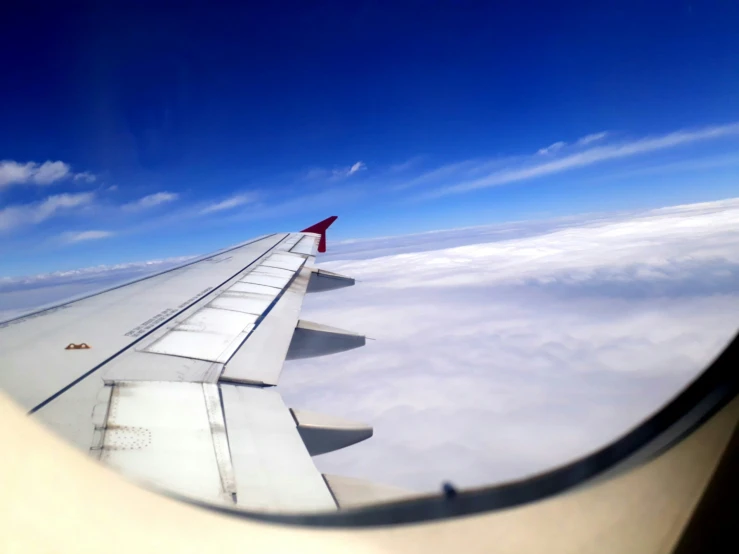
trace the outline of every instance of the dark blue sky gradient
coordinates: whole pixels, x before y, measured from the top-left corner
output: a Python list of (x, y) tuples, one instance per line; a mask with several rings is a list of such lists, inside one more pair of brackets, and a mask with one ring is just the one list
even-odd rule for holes
[[(120, 203), (165, 188), (194, 203), (256, 188), (273, 200), (320, 186), (300, 179), (309, 170), (350, 166), (360, 160), (368, 166), (361, 178), (382, 181), (373, 171), (411, 160), (418, 171), (464, 160), (530, 155), (548, 144), (606, 130), (638, 137), (739, 120), (739, 4), (732, 2), (338, 2), (297, 3), (269, 1), (247, 6), (161, 2), (28, 3), (5, 8), (0, 24), (0, 59), (4, 83), (0, 93), (0, 159), (26, 161), (63, 160), (77, 170), (95, 172), (101, 182), (118, 185)], [(372, 234), (378, 210), (386, 210), (392, 233), (464, 224), (464, 213), (478, 214), (471, 223), (551, 212), (552, 201), (536, 200), (568, 195), (560, 181), (556, 189), (520, 194), (523, 185), (408, 208), (402, 201), (391, 205), (383, 193), (335, 207), (354, 222), (343, 228), (347, 236)], [(0, 206), (38, 200), (50, 191), (13, 188), (0, 195)], [(183, 252), (174, 240), (155, 250), (120, 247), (132, 257)], [(267, 232), (291, 220), (277, 215), (244, 228)], [(633, 196), (622, 183), (606, 192), (628, 207)], [(311, 209), (297, 217), (299, 227), (330, 214)], [(571, 205), (579, 205), (576, 189), (585, 185), (567, 180), (573, 188)], [(657, 194), (645, 203), (660, 205), (671, 198)], [(715, 195), (724, 195), (729, 185), (719, 178)], [(598, 208), (596, 200), (583, 202), (582, 209)], [(212, 244), (225, 237), (214, 230)]]

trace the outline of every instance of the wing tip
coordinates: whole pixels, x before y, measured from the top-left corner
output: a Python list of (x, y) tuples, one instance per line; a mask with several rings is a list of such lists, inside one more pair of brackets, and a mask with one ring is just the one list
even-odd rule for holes
[(320, 234), (320, 239), (318, 249), (319, 253), (326, 253), (326, 231), (338, 217), (334, 215), (327, 218), (301, 231), (305, 233), (315, 233)]

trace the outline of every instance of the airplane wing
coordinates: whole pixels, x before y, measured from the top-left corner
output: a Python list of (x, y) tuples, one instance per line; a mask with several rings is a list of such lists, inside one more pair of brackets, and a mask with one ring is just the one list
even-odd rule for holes
[(310, 456), (335, 450), (371, 437), (372, 427), (286, 407), (276, 388), (284, 360), (332, 353), (364, 345), (364, 336), (298, 319), (305, 294), (353, 285), (353, 279), (312, 267), (317, 253), (325, 251), (325, 233), (335, 216), (299, 232), (263, 236), (154, 275), (0, 323), (0, 386), (33, 416), (94, 457), (138, 481), (192, 500), (240, 508), (282, 512), (336, 510), (336, 494), (314, 465)]

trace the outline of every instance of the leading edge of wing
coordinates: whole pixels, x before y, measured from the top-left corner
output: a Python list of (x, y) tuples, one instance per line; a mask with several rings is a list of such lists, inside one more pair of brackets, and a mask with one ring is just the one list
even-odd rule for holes
[(11, 323), (29, 317), (39, 315), (46, 311), (61, 307), (82, 300), (89, 298), (136, 283), (157, 277), (209, 259), (275, 235), (276, 233), (263, 235), (223, 249), (187, 260), (172, 267), (150, 274), (122, 281), (90, 292), (86, 292), (68, 297), (61, 301), (57, 301), (32, 308), (27, 311), (5, 320), (0, 320), (0, 326)]
[[(69, 297), (61, 301), (57, 301), (32, 308), (27, 311), (15, 315), (5, 320), (0, 320), (0, 326), (28, 317), (37, 315), (49, 310), (105, 293), (135, 283), (156, 277), (194, 264), (275, 235), (275, 233), (260, 236), (214, 252), (202, 255), (155, 273), (122, 281), (102, 288)], [(320, 234), (320, 240), (317, 252), (326, 253), (326, 231), (339, 216), (331, 216), (305, 229), (300, 233), (313, 233)]]

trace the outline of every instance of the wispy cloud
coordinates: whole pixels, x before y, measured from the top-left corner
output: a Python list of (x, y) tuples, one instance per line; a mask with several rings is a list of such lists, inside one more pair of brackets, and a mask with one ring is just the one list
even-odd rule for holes
[(96, 176), (93, 174), (89, 172), (82, 172), (74, 175), (73, 179), (76, 181), (83, 181), (88, 183), (92, 183), (96, 180)]
[(108, 238), (114, 235), (114, 233), (110, 231), (100, 230), (86, 230), (88, 231), (67, 232), (62, 235), (62, 239), (66, 242), (71, 243)]
[(162, 191), (164, 192), (159, 192), (145, 196), (133, 202), (123, 205), (123, 209), (133, 211), (151, 208), (167, 203), (175, 201), (179, 198), (179, 194), (170, 192)]
[(567, 145), (564, 141), (559, 141), (539, 150), (538, 150), (537, 154), (541, 155), (545, 155), (552, 154), (557, 152)]
[(61, 161), (47, 161), (41, 164), (34, 162), (21, 163), (13, 160), (4, 160), (0, 162), (0, 187), (16, 184), (25, 184), (48, 185), (67, 178), (72, 178), (79, 181), (92, 182), (95, 180), (95, 176), (88, 172), (77, 173), (77, 174), (72, 173), (69, 164)]
[[(582, 147), (605, 139), (609, 133), (605, 131), (591, 134), (579, 138), (574, 144), (576, 146)], [(546, 147), (539, 149), (536, 154), (543, 155), (549, 155), (559, 152), (569, 144), (564, 141), (558, 141)]]
[(322, 168), (313, 168), (306, 173), (305, 178), (309, 180), (317, 180), (322, 179), (335, 181), (347, 178), (360, 172), (367, 169), (366, 163), (358, 161), (350, 166), (341, 167), (330, 170)]
[(464, 161), (450, 163), (427, 171), (417, 176), (398, 184), (395, 188), (400, 190), (432, 183), (455, 177), (459, 175), (467, 175), (469, 171), (480, 165), (485, 163), (480, 160), (466, 160)]
[(354, 163), (349, 169), (346, 176), (350, 176), (362, 170), (366, 169), (366, 165), (361, 161)]
[(693, 172), (702, 172), (719, 168), (735, 168), (739, 167), (739, 153), (731, 153), (729, 154), (724, 154), (705, 156), (694, 158), (681, 159), (677, 161), (659, 162), (648, 165), (601, 175), (592, 179), (595, 181), (606, 181), (616, 179), (621, 180), (632, 177), (654, 175), (663, 175), (674, 173), (687, 174)]
[(93, 202), (95, 196), (93, 192), (72, 194), (62, 194), (50, 196), (39, 202), (17, 205), (13, 205), (0, 209), (0, 230), (7, 230), (26, 225), (34, 225), (42, 222), (62, 211), (89, 205)]
[(694, 130), (683, 130), (656, 137), (650, 137), (612, 145), (598, 146), (561, 156), (542, 163), (530, 163), (521, 167), (497, 170), (483, 177), (438, 189), (425, 195), (425, 197), (436, 197), (503, 185), (584, 167), (610, 160), (619, 159), (672, 148), (688, 144), (739, 134), (739, 122), (725, 125), (715, 126)]
[(366, 164), (361, 161), (356, 161), (353, 165), (346, 167), (334, 169), (331, 172), (331, 177), (335, 180), (346, 178), (356, 174), (362, 171), (367, 169)]
[(576, 144), (580, 146), (584, 146), (604, 139), (610, 134), (606, 131), (602, 131), (604, 132), (600, 132), (587, 135), (577, 140)]
[(202, 209), (200, 213), (205, 214), (228, 210), (253, 202), (255, 198), (253, 194), (239, 194), (219, 202), (211, 204)]

